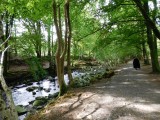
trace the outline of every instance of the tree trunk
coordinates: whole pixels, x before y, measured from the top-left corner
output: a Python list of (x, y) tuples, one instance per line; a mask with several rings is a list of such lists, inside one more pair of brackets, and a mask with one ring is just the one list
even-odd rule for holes
[(14, 38), (15, 36), (14, 43), (15, 43), (14, 46), (14, 50), (15, 56), (18, 56), (17, 45), (17, 30), (15, 22), (14, 23)]
[(51, 50), (51, 28), (49, 24), (47, 28), (48, 34), (48, 54), (49, 64), (49, 68), (52, 68), (53, 62), (52, 63)]
[[(53, 17), (56, 29), (57, 37), (57, 41), (58, 45), (57, 43), (56, 58), (56, 63), (57, 75), (60, 89), (59, 96), (63, 95), (67, 90), (67, 87), (64, 80), (64, 58), (66, 51), (66, 44), (65, 42), (65, 46), (61, 43), (63, 43), (62, 40), (62, 36), (61, 21), (60, 6), (58, 6), (59, 8), (58, 7), (58, 11), (57, 13), (57, 4), (55, 0), (53, 0), (53, 16), (55, 17)], [(65, 41), (66, 43), (66, 38)], [(57, 15), (58, 14), (58, 17)]]
[[(5, 16), (6, 18), (5, 24), (6, 22), (5, 33), (5, 38), (6, 40), (9, 36), (9, 22), (8, 18), (9, 20), (9, 15), (7, 11)], [(4, 55), (4, 62), (3, 67), (4, 65), (4, 75), (8, 74), (7, 73), (8, 67), (8, 51), (6, 51)], [(4, 48), (8, 47), (8, 42), (6, 42), (4, 46), (6, 47)]]
[(70, 48), (71, 49), (70, 45), (71, 47), (71, 38), (72, 36), (71, 31), (72, 33), (71, 26), (70, 18), (69, 7), (69, 0), (67, 0), (66, 7), (66, 13), (67, 11), (66, 15), (68, 23), (68, 31), (69, 33), (68, 38), (68, 42), (67, 55), (67, 67), (68, 71), (67, 69), (68, 76), (70, 83), (72, 82), (73, 78), (71, 72), (71, 60), (70, 62), (71, 59), (70, 54), (71, 54), (70, 50), (71, 52)]
[(144, 64), (149, 65), (150, 64), (149, 60), (149, 56), (148, 56), (146, 47), (145, 42), (145, 40), (142, 44), (142, 48), (143, 56)]
[[(139, 8), (140, 11), (147, 23), (149, 28), (150, 27), (153, 31), (153, 32), (158, 39), (160, 40), (160, 32), (156, 26), (154, 22), (155, 21), (152, 21), (147, 12), (143, 6), (141, 2), (141, 0), (133, 0), (138, 8)], [(144, 0), (144, 2), (145, 2), (145, 1)], [(148, 4), (148, 1), (147, 2)]]
[(36, 39), (37, 43), (36, 41), (36, 50), (37, 58), (41, 58), (41, 45), (42, 47), (41, 38), (41, 25), (40, 21), (38, 21), (36, 22), (37, 28), (37, 33), (36, 33), (39, 37), (38, 38), (40, 39)]
[(12, 94), (11, 91), (6, 84), (5, 79), (4, 81), (3, 70), (3, 62), (4, 52), (6, 52), (6, 51), (8, 48), (9, 47), (5, 48), (6, 49), (2, 51), (0, 63), (0, 81), (2, 88), (3, 89), (7, 100), (6, 99), (4, 103), (4, 99), (2, 97), (2, 90), (0, 90), (0, 95), (1, 93), (0, 98), (0, 104), (1, 102), (0, 107), (1, 110), (0, 111), (0, 118), (2, 118), (2, 120), (18, 120), (18, 116), (17, 112), (15, 108), (14, 102), (12, 98)]
[(50, 28), (51, 30), (50, 24), (47, 29), (48, 33), (48, 57), (51, 57), (51, 32)]
[[(158, 59), (158, 52), (156, 47), (157, 47), (156, 43), (157, 45), (156, 40), (155, 42), (152, 35), (152, 31), (150, 27), (148, 22), (146, 20), (147, 34), (147, 41), (149, 46), (151, 58), (152, 67), (152, 71), (155, 73), (159, 73), (160, 71), (160, 69)], [(144, 4), (144, 8), (147, 12), (148, 13), (149, 13), (149, 9), (148, 2), (145, 2)]]
[(2, 44), (4, 40), (3, 25), (2, 20), (2, 18), (3, 20), (2, 15), (0, 15), (0, 44)]

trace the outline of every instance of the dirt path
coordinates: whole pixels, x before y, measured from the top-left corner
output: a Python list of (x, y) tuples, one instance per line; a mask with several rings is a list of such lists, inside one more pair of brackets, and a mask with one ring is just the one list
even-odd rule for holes
[(103, 80), (100, 82), (80, 90), (79, 89), (75, 90), (76, 95), (71, 98), (65, 98), (59, 103), (54, 106), (51, 106), (41, 112), (43, 115), (37, 119), (50, 120), (160, 120), (160, 75), (148, 74), (151, 70), (150, 66), (142, 66), (142, 70), (136, 70), (132, 68), (132, 64), (130, 61), (129, 63), (116, 70), (116, 75), (109, 79), (112, 80)]

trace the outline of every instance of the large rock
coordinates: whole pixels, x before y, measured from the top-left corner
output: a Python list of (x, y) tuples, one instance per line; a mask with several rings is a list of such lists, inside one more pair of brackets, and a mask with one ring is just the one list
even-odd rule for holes
[(48, 99), (45, 97), (37, 97), (35, 101), (33, 103), (33, 107), (38, 108), (42, 108), (42, 106), (43, 106), (47, 103)]
[(16, 109), (19, 116), (24, 114), (28, 112), (26, 108), (24, 106), (20, 105), (19, 105), (15, 107), (17, 108)]
[(35, 100), (33, 104), (33, 107), (38, 108), (40, 106), (44, 106), (47, 101), (41, 100)]

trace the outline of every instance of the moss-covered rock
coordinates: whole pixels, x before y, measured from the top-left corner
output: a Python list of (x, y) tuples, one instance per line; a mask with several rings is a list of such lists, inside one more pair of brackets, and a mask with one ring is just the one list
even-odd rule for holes
[(39, 108), (37, 107), (39, 106), (44, 106), (47, 102), (47, 100), (35, 100), (33, 103), (33, 107)]
[(16, 105), (16, 108), (18, 115), (22, 115), (26, 113), (27, 113), (27, 109), (23, 106), (22, 105), (18, 105), (17, 107)]
[(49, 94), (48, 99), (52, 99), (58, 97), (59, 93), (60, 92), (57, 92), (53, 94)]

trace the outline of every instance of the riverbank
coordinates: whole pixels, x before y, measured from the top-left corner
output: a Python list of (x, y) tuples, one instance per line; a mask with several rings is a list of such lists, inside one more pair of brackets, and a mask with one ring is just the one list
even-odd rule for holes
[(26, 120), (45, 120), (59, 120), (97, 120), (95, 119), (102, 120), (130, 120), (156, 120), (160, 119), (160, 100), (159, 102), (160, 96), (160, 79), (159, 81), (160, 75), (158, 74), (151, 74), (151, 66), (144, 66), (139, 70), (135, 70), (132, 66), (132, 62), (130, 62), (122, 66), (115, 71), (116, 75), (111, 78), (104, 79), (90, 86), (76, 89), (71, 89), (66, 95), (59, 98), (56, 102), (52, 102), (43, 109), (35, 114), (31, 116)]
[[(17, 109), (19, 117), (20, 120), (22, 120), (25, 118), (26, 114), (33, 113), (34, 113), (38, 110), (44, 108), (45, 105), (51, 100), (56, 98), (58, 94), (59, 90), (58, 82), (57, 77), (47, 76), (46, 76), (42, 79), (37, 80), (33, 80), (33, 77), (28, 77), (27, 79), (26, 75), (31, 75), (29, 72), (28, 66), (22, 62), (19, 62), (20, 66), (14, 65), (14, 64), (10, 67), (9, 72), (12, 73), (11, 76), (10, 80), (13, 80), (8, 82), (8, 78), (7, 81), (9, 84), (9, 86), (12, 90), (13, 99)], [(88, 86), (93, 83), (102, 79), (102, 78), (106, 78), (111, 76), (115, 73), (113, 71), (108, 69), (106, 65), (101, 65), (95, 61), (90, 61), (88, 64), (88, 61), (84, 61), (80, 60), (82, 61), (77, 61), (77, 62), (72, 70), (72, 75), (74, 79), (74, 83), (73, 81), (72, 86), (73, 88)], [(67, 75), (67, 74), (66, 75), (65, 73), (64, 78), (67, 85), (69, 81)], [(47, 69), (48, 64), (42, 67)]]

